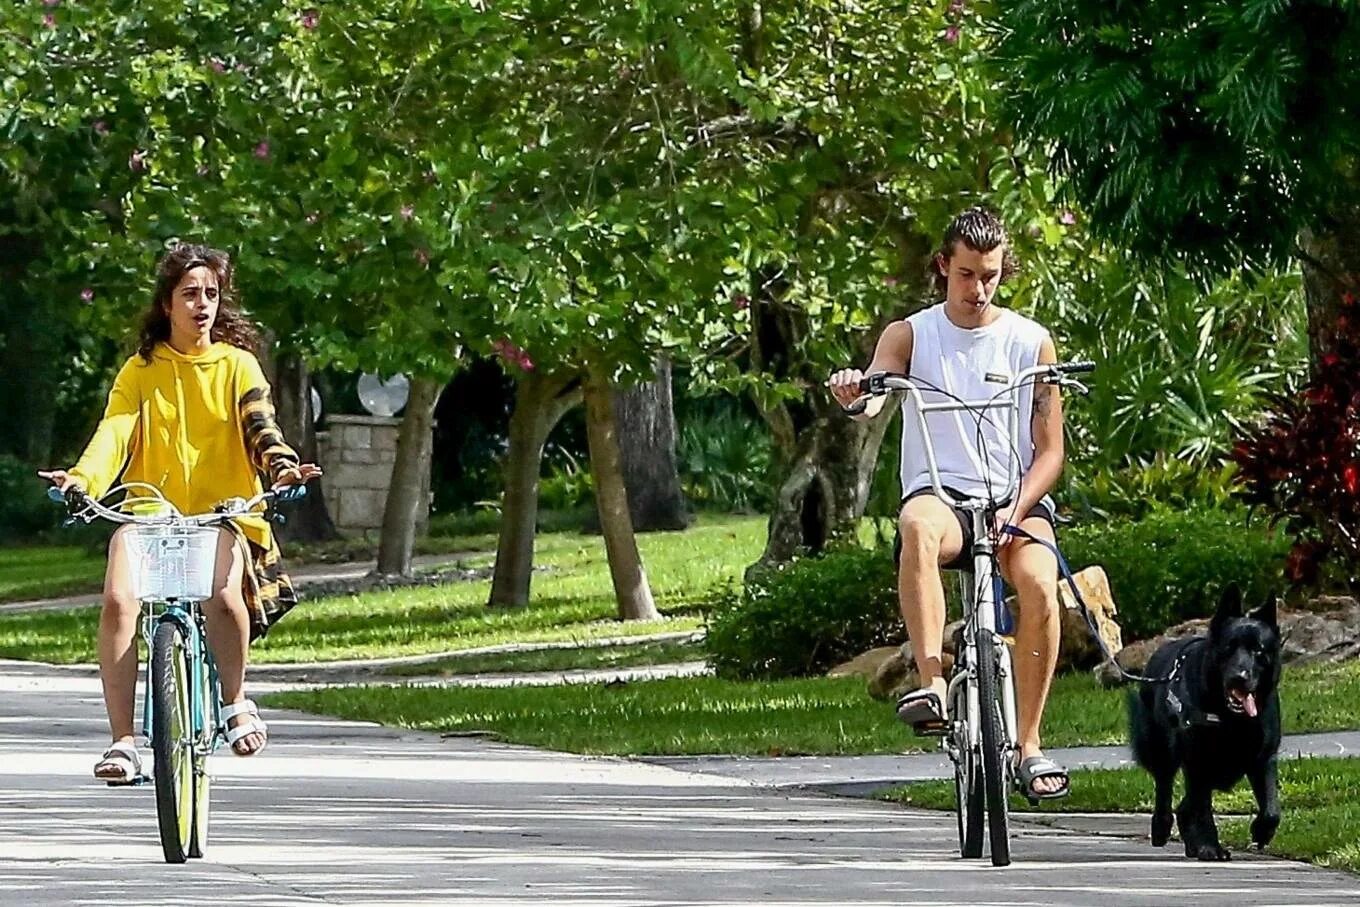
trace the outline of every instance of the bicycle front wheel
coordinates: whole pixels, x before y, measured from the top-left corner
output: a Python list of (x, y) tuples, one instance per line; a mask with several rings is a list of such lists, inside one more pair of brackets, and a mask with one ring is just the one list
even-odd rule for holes
[(1001, 715), (1000, 682), (995, 646), (997, 641), (988, 634), (979, 633), (976, 647), (979, 702), (980, 739), (991, 856), (993, 866), (1005, 866), (1010, 864), (1010, 847), (1008, 813), (1008, 796), (1005, 756), (1009, 748)]
[(215, 705), (216, 691), (206, 660), (198, 659), (198, 718), (195, 729), (199, 744), (193, 755), (194, 789), (193, 806), (193, 825), (188, 857), (201, 859), (207, 846), (210, 811), (211, 777), (208, 771), (208, 757), (213, 747), (213, 739), (216, 732), (215, 721)]
[(195, 778), (193, 726), (186, 641), (181, 625), (167, 619), (158, 625), (153, 636), (149, 695), (152, 701), (152, 746), (155, 759), (155, 787), (160, 838), (165, 860), (170, 863), (184, 863), (187, 857), (192, 833)]

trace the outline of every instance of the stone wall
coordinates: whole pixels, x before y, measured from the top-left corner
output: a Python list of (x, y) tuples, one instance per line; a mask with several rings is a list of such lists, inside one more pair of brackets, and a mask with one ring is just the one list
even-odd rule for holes
[[(327, 418), (327, 431), (318, 433), (320, 464), (325, 474), (323, 484), (327, 505), (335, 524), (340, 530), (357, 532), (380, 529), (396, 451), (400, 419), (374, 416), (332, 415)], [(424, 531), (428, 522), (428, 504), (418, 517), (418, 531)], [(429, 475), (425, 479), (427, 502)]]

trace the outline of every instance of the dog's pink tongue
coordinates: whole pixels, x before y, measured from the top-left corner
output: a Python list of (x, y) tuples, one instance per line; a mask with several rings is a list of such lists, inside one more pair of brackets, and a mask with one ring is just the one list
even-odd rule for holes
[(1248, 717), (1256, 717), (1258, 713), (1257, 704), (1253, 693), (1247, 693), (1243, 701), (1243, 705), (1245, 712)]

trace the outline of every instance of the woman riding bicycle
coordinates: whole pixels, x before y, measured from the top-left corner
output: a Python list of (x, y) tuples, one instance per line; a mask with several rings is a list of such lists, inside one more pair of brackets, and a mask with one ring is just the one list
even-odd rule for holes
[[(316, 465), (301, 463), (276, 426), (269, 386), (254, 353), (259, 332), (237, 308), (228, 254), (200, 245), (179, 245), (160, 260), (154, 297), (142, 323), (138, 351), (120, 369), (95, 434), (74, 468), (38, 473), (63, 491), (76, 487), (99, 499), (119, 479), (153, 485), (183, 513), (203, 513), (227, 498), (249, 498), (261, 492), (261, 474), (276, 488), (304, 483), (322, 473)], [(208, 640), (219, 671), (228, 744), (241, 757), (258, 753), (267, 744), (267, 727), (243, 689), (248, 646), (296, 603), (296, 594), (280, 563), (278, 545), (263, 517), (243, 517), (219, 532), (213, 597), (203, 604)], [(141, 607), (134, 594), (124, 525), (110, 542), (98, 636), (100, 671), (113, 742), (94, 767), (95, 777), (113, 784), (132, 783), (142, 771), (133, 731), (137, 657), (135, 639)]]

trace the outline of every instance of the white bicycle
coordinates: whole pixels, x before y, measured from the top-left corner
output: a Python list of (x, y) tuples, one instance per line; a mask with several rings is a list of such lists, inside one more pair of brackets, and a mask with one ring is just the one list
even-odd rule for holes
[[(1009, 621), (993, 532), (995, 514), (1011, 502), (1020, 485), (1018, 458), (1020, 416), (1018, 391), (1027, 384), (1052, 384), (1086, 391), (1086, 387), (1070, 375), (1093, 371), (1093, 362), (1042, 364), (1025, 370), (988, 401), (968, 401), (957, 398), (925, 402), (921, 392), (944, 393), (939, 388), (918, 386), (909, 376), (884, 373), (870, 375), (861, 380), (860, 389), (865, 396), (845, 410), (852, 415), (863, 411), (869, 398), (899, 391), (908, 395), (913, 403), (934, 494), (947, 504), (968, 514), (973, 531), (972, 568), (959, 574), (964, 619), (947, 691), (949, 721), (941, 745), (955, 766), (956, 809), (961, 856), (974, 859), (982, 856), (984, 816), (987, 820), (992, 865), (1004, 866), (1010, 863), (1008, 800), (1018, 748), (1014, 674), (1009, 647), (999, 629)], [(926, 421), (927, 412), (969, 412), (980, 422), (997, 410), (1010, 410), (1010, 455), (1006, 483), (987, 497), (962, 496), (944, 487)]]

